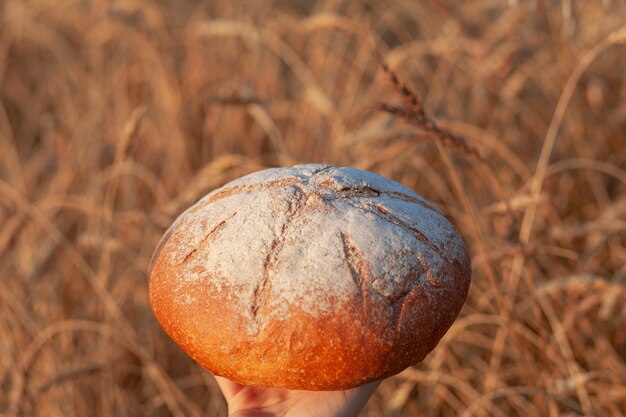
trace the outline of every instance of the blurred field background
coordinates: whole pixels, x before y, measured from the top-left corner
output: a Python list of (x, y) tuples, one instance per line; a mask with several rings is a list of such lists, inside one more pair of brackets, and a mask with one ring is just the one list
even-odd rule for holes
[[(368, 404), (363, 416), (622, 416), (626, 415), (626, 6), (621, 0), (558, 1), (343, 0), (154, 1), (2, 0), (0, 4), (0, 416), (225, 416), (226, 408), (214, 381), (166, 337), (151, 314), (147, 297), (147, 268), (153, 248), (168, 225), (185, 208), (211, 190), (239, 176), (266, 167), (307, 162), (326, 162), (368, 169), (399, 181), (436, 203), (459, 228), (473, 255), (473, 286), (460, 318), (426, 361), (386, 381)], [(376, 110), (380, 102), (398, 104), (402, 98), (376, 68), (383, 61), (423, 98), (425, 109), (443, 126), (466, 139), (486, 161), (452, 148), (397, 117)]]

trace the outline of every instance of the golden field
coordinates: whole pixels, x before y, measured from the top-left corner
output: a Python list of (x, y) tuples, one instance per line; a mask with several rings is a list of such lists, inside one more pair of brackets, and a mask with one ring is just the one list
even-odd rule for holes
[[(226, 416), (226, 407), (214, 379), (180, 351), (158, 326), (147, 301), (147, 268), (157, 241), (176, 216), (207, 192), (235, 178), (265, 167), (318, 161), (367, 169), (397, 180), (437, 204), (462, 233), (473, 257), (473, 280), (469, 298), (457, 322), (425, 361), (382, 383), (362, 416), (499, 416), (626, 416), (626, 5), (620, 0), (557, 1), (343, 0), (152, 1), (2, 0), (0, 4), (0, 416)], [(402, 96), (379, 68), (384, 62), (422, 99), (425, 112), (476, 150), (474, 154), (379, 107), (402, 104)]]

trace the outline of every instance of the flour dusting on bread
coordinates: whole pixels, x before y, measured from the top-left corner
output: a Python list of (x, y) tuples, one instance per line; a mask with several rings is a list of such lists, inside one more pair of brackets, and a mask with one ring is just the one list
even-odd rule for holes
[[(179, 217), (170, 230), (168, 239), (160, 253), (162, 265), (172, 272), (172, 285), (182, 287), (198, 282), (216, 292), (232, 294), (232, 304), (224, 307), (238, 311), (250, 320), (248, 330), (253, 335), (270, 320), (286, 320), (293, 305), (313, 317), (329, 314), (337, 304), (364, 297), (382, 299), (390, 310), (417, 285), (428, 286), (433, 293), (458, 285), (450, 272), (452, 264), (468, 264), (468, 257), (464, 244), (451, 224), (433, 205), (402, 185), (373, 173), (356, 169), (313, 164), (269, 169), (240, 178), (207, 195)], [(188, 304), (195, 302), (182, 293), (178, 302)]]

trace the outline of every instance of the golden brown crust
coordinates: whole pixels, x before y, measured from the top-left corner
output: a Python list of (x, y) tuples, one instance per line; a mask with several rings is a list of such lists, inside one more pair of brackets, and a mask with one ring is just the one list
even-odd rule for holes
[[(302, 309), (311, 301), (308, 293), (288, 300), (278, 317), (274, 312), (277, 293), (267, 272), (276, 269), (276, 238), (269, 239), (268, 253), (260, 267), (260, 281), (251, 295), (249, 289), (219, 275), (219, 268), (207, 268), (195, 257), (206, 256), (206, 252), (196, 251), (197, 245), (218, 245), (223, 233), (229, 237), (232, 233), (224, 226), (231, 217), (216, 217), (201, 238), (196, 238), (191, 246), (186, 242), (187, 236), (178, 229), (189, 227), (176, 224), (164, 236), (155, 253), (150, 274), (150, 303), (157, 318), (168, 335), (186, 352), (205, 368), (213, 373), (243, 384), (306, 390), (333, 390), (346, 389), (395, 374), (420, 361), (432, 350), (456, 318), (466, 297), (470, 281), (470, 262), (464, 249), (449, 257), (444, 254), (434, 270), (426, 260), (428, 253), (415, 252), (414, 264), (397, 269), (403, 275), (392, 278), (403, 287), (390, 290), (375, 283), (381, 276), (375, 276), (372, 255), (365, 254), (348, 231), (337, 229), (334, 249), (344, 264), (341, 271), (352, 284), (353, 290), (342, 298), (326, 293), (324, 301), (333, 309), (314, 311)], [(362, 212), (375, 222), (382, 214), (385, 222), (400, 230), (414, 228), (385, 210), (369, 211), (368, 204)], [(437, 253), (442, 249), (431, 243), (433, 230), (428, 237), (418, 230), (407, 230), (425, 250)], [(322, 200), (309, 198), (298, 206), (289, 204), (286, 211), (305, 210), (312, 205), (321, 204)], [(458, 245), (459, 238), (453, 233), (448, 238), (451, 244)], [(227, 190), (213, 194), (221, 197), (234, 194)], [(251, 309), (240, 307), (248, 303), (248, 297), (254, 301)], [(361, 198), (372, 189), (366, 189), (356, 196)], [(415, 202), (430, 210), (420, 199)], [(393, 266), (386, 265), (391, 272), (396, 271)], [(392, 251), (387, 256), (401, 256)], [(279, 235), (285, 235), (284, 225)], [(302, 272), (294, 269), (293, 274)]]
[[(289, 313), (290, 318), (287, 322), (274, 321), (253, 337), (249, 337), (245, 328), (246, 318), (229, 308), (229, 299), (213, 290), (208, 281), (183, 287), (182, 291), (197, 299), (191, 312), (186, 305), (168, 302), (174, 298), (167, 281), (168, 273), (157, 264), (151, 275), (150, 301), (163, 328), (179, 346), (205, 368), (213, 373), (246, 385), (273, 386), (302, 390), (343, 390), (395, 374), (420, 361), (434, 348), (447, 329), (456, 318), (456, 314), (444, 308), (444, 304), (462, 304), (465, 298), (445, 290), (440, 294), (433, 294), (431, 289), (423, 285), (415, 286), (400, 303), (392, 306), (382, 300), (366, 300), (370, 305), (363, 309), (361, 300), (355, 299), (350, 303), (339, 304), (332, 313), (319, 317), (314, 317), (293, 307)], [(367, 320), (374, 315), (372, 309), (386, 310), (390, 321), (396, 320), (396, 326), (384, 326), (380, 320)], [(447, 317), (436, 317), (447, 312)], [(465, 274), (469, 271), (455, 271)]]

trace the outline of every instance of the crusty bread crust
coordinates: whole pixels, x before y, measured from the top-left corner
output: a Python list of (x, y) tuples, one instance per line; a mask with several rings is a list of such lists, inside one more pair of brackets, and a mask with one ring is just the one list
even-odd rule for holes
[(398, 373), (425, 358), (455, 320), (465, 300), (470, 285), (470, 262), (465, 245), (455, 229), (435, 207), (402, 185), (366, 171), (323, 165), (305, 165), (272, 169), (251, 174), (210, 193), (179, 217), (156, 248), (150, 270), (150, 303), (159, 322), (174, 341), (207, 370), (243, 384), (306, 390), (331, 390), (346, 389)]

